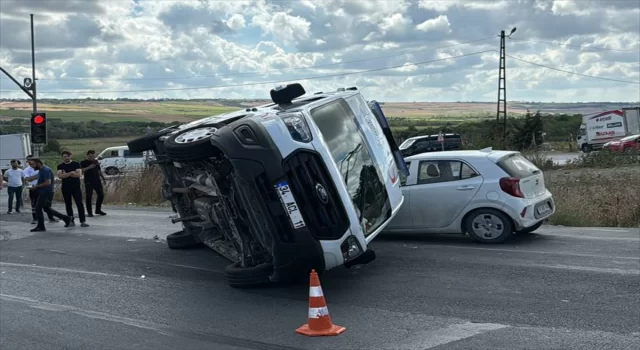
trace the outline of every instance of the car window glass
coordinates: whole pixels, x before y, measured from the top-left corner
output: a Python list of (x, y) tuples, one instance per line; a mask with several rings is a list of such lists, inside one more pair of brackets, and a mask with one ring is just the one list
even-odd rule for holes
[(418, 184), (438, 183), (443, 182), (457, 181), (462, 179), (466, 179), (474, 177), (479, 175), (474, 170), (463, 162), (457, 161), (442, 160), (440, 161), (423, 161), (420, 163), (418, 177)]
[(461, 163), (462, 165), (460, 176), (460, 179), (466, 179), (478, 176), (478, 175), (471, 167), (464, 163)]

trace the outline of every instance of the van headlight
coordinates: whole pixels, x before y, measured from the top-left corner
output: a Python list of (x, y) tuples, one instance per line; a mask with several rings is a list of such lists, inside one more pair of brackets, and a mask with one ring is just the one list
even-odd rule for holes
[(287, 127), (293, 139), (300, 142), (311, 142), (312, 138), (311, 132), (308, 125), (303, 117), (298, 115), (289, 115), (283, 116), (281, 118)]

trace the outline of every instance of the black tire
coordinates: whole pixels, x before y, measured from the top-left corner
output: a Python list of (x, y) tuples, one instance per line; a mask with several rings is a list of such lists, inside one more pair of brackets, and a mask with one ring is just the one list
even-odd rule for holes
[(208, 129), (210, 131), (218, 128), (213, 125), (207, 125), (205, 124), (182, 130), (166, 139), (164, 145), (167, 156), (172, 160), (180, 162), (181, 161), (196, 161), (209, 158), (218, 155), (219, 151), (210, 143), (210, 138), (205, 135), (201, 138), (197, 138), (190, 141), (184, 141), (180, 139), (181, 136), (195, 131), (199, 129)]
[(148, 135), (144, 135), (134, 139), (127, 142), (128, 147), (130, 152), (137, 153), (143, 152), (149, 150), (156, 151), (155, 141), (159, 138), (175, 130), (178, 126), (172, 126), (167, 128), (163, 129), (156, 133)]
[[(485, 209), (479, 209), (471, 213), (465, 220), (464, 226), (471, 239), (477, 242), (491, 244), (499, 244), (504, 242), (512, 236), (513, 230), (513, 225), (510, 219), (503, 213), (494, 209), (487, 208)], [(475, 218), (486, 216), (494, 225), (498, 224), (501, 229), (500, 233), (496, 236), (489, 232), (480, 232), (474, 223)]]
[(592, 150), (591, 146), (587, 144), (582, 144), (582, 147), (581, 148), (582, 152), (586, 154), (591, 152)]
[(171, 249), (186, 249), (198, 247), (203, 244), (197, 240), (192, 234), (183, 230), (171, 234), (166, 237), (168, 247)]
[(252, 288), (264, 286), (271, 284), (269, 276), (273, 273), (273, 267), (271, 263), (266, 263), (253, 267), (246, 267), (244, 268), (240, 267), (240, 262), (236, 262), (226, 267), (225, 272), (228, 284), (234, 288)]
[(541, 221), (530, 227), (517, 231), (518, 234), (528, 234), (533, 232), (540, 228), (543, 223), (543, 221)]
[(109, 167), (105, 169), (105, 174), (108, 175), (115, 175), (119, 174), (119, 169), (115, 167)]

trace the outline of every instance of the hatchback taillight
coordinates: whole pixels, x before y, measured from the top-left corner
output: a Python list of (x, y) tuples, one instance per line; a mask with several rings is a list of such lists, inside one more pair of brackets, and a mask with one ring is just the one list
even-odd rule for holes
[(524, 198), (524, 194), (521, 192), (519, 184), (520, 180), (516, 178), (510, 177), (504, 177), (499, 180), (499, 184), (502, 191), (510, 195), (515, 197)]

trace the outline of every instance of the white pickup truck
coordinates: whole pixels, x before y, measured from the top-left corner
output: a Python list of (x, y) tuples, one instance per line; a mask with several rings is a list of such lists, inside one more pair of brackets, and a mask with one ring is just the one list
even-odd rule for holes
[(335, 92), (308, 95), (299, 83), (270, 90), (273, 103), (202, 119), (184, 125), (167, 128), (155, 134), (142, 136), (127, 143), (131, 152), (153, 151), (165, 177), (162, 194), (172, 202), (174, 209), (179, 215), (173, 222), (182, 222), (183, 230), (167, 236), (169, 248), (185, 248), (203, 243), (231, 261), (226, 270), (227, 280), (231, 286), (240, 287), (292, 280), (307, 276), (311, 269), (321, 272), (336, 267), (370, 263), (376, 256), (368, 246), (397, 213), (404, 199), (400, 186), (399, 172), (409, 173), (381, 109), (376, 101), (367, 102), (355, 88), (341, 89)]

